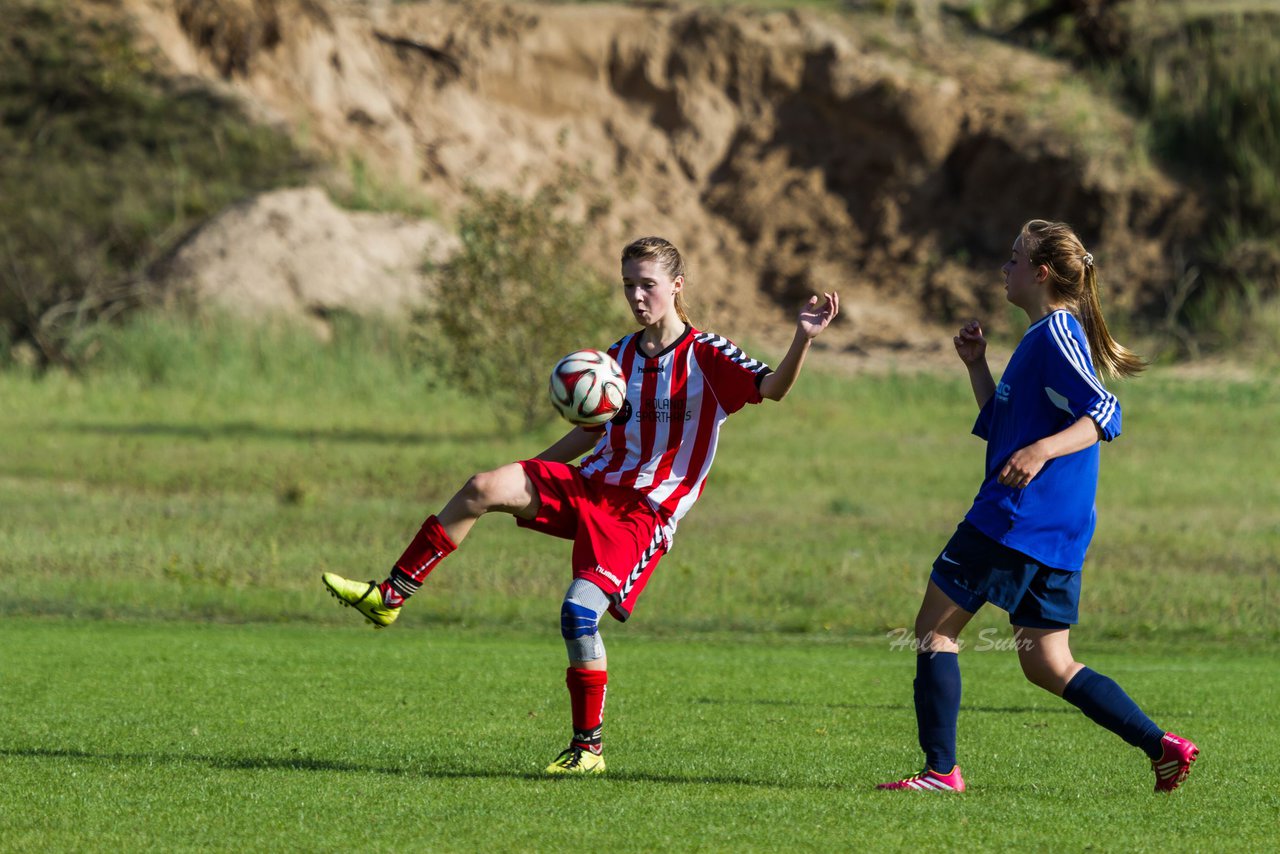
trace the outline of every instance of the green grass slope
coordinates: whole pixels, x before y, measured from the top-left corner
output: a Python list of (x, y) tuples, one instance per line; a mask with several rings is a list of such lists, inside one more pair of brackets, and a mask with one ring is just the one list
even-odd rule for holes
[[(347, 617), (324, 596), (316, 578), (326, 569), (360, 577), (382, 576), (426, 515), (440, 507), (471, 473), (539, 453), (563, 430), (555, 424), (528, 433), (504, 432), (489, 405), (450, 392), (395, 331), (353, 326), (327, 346), (298, 330), (154, 322), (135, 324), (105, 343), (101, 369), (88, 378), (0, 373), (0, 586), (18, 613), (105, 617), (336, 621)], [(959, 369), (953, 376), (841, 377), (812, 370), (784, 403), (749, 407), (729, 420), (705, 494), (689, 515), (637, 613), (637, 621), (654, 630), (760, 630), (872, 635), (911, 623), (931, 562), (968, 506), (982, 475), (983, 445), (968, 433), (977, 410)], [(1157, 373), (1116, 387), (1124, 408), (1125, 435), (1103, 450), (1098, 529), (1085, 571), (1082, 631), (1091, 636), (1277, 637), (1280, 483), (1263, 476), (1263, 461), (1280, 457), (1280, 390), (1275, 381), (1180, 381)], [(441, 567), (401, 623), (543, 625), (555, 621), (567, 578), (568, 543), (518, 530), (506, 516), (483, 518), (462, 550)]]

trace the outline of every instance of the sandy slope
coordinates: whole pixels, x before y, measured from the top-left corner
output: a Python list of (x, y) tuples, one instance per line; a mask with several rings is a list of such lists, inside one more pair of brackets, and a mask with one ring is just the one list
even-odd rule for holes
[[(702, 324), (759, 340), (781, 327), (806, 292), (840, 288), (848, 317), (829, 343), (842, 351), (910, 351), (948, 345), (935, 323), (975, 313), (1001, 324), (1006, 316), (997, 270), (1020, 223), (1033, 215), (1066, 218), (1081, 227), (1104, 272), (1109, 300), (1132, 303), (1151, 299), (1171, 276), (1163, 248), (1196, 231), (1201, 214), (1193, 196), (1167, 177), (1126, 162), (1117, 143), (1135, 132), (1127, 116), (1085, 91), (1066, 66), (953, 32), (924, 37), (875, 18), (840, 19), (817, 14), (710, 11), (658, 3), (641, 6), (310, 0), (122, 0), (177, 71), (241, 93), (264, 117), (287, 123), (310, 145), (331, 153), (357, 152), (384, 172), (420, 186), (440, 202), (446, 218), (461, 203), (466, 182), (528, 188), (559, 180), (565, 167), (591, 176), (587, 185), (611, 204), (587, 263), (615, 276), (617, 251), (628, 238), (654, 232), (673, 239), (690, 257), (693, 310)], [(229, 252), (261, 255), (286, 236), (244, 228)]]

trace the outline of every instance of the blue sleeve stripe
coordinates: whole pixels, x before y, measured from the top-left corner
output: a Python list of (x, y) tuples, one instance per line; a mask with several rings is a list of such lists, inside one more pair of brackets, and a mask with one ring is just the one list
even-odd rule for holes
[(1065, 313), (1055, 313), (1050, 320), (1049, 329), (1056, 344), (1072, 366), (1096, 393), (1104, 398), (1090, 410), (1090, 415), (1097, 420), (1099, 427), (1105, 428), (1115, 411), (1118, 401), (1098, 380), (1092, 371), (1088, 358), (1067, 326)]

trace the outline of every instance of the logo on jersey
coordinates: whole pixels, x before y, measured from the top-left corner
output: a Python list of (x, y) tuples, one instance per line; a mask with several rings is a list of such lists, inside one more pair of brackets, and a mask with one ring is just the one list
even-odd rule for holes
[(642, 422), (665, 423), (676, 421), (691, 421), (693, 413), (687, 408), (685, 399), (657, 399), (642, 401), (638, 418)]
[(623, 404), (620, 410), (610, 421), (611, 424), (618, 425), (623, 425), (630, 419), (633, 411), (632, 406), (629, 400), (624, 400)]
[(1068, 399), (1050, 387), (1046, 386), (1044, 390), (1047, 396), (1054, 405), (1054, 406), (1070, 415), (1074, 415)]
[(996, 392), (996, 398), (998, 402), (1005, 403), (1009, 401), (1013, 389), (1006, 383), (1002, 382), (997, 385)]

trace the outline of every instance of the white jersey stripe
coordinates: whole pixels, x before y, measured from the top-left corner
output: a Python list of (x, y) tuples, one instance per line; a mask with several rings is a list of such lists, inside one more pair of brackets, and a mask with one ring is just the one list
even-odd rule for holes
[[(633, 418), (620, 431), (613, 424), (606, 427), (604, 438), (598, 446), (597, 455), (587, 459), (581, 470), (583, 475), (589, 477), (598, 476), (606, 482), (616, 485), (617, 479), (612, 475), (625, 463), (627, 447), (633, 442), (637, 448), (640, 442), (638, 421)], [(634, 409), (639, 406), (640, 394), (639, 381), (641, 377), (635, 370), (635, 363), (640, 361), (635, 345), (636, 334), (632, 333), (617, 344), (618, 352), (616, 359), (624, 374), (629, 377), (625, 402)]]
[(1071, 334), (1067, 312), (1059, 310), (1051, 315), (1049, 329), (1060, 350), (1068, 359), (1082, 377), (1100, 394), (1107, 392), (1090, 368), (1091, 362), (1089, 355), (1081, 350), (1078, 340)]
[(1118, 401), (1097, 379), (1091, 370), (1086, 356), (1081, 350), (1078, 342), (1067, 327), (1065, 312), (1055, 312), (1051, 318), (1048, 328), (1056, 345), (1076, 371), (1103, 399), (1088, 411), (1097, 422), (1099, 427), (1105, 428), (1115, 411)]
[(1068, 320), (1069, 316), (1068, 312), (1059, 310), (1050, 315), (1050, 332), (1059, 349), (1068, 359), (1085, 381), (1093, 386), (1094, 390), (1101, 394), (1106, 391), (1098, 381), (1097, 377), (1089, 367), (1091, 353), (1080, 351), (1080, 344), (1073, 335)]
[(704, 390), (693, 417), (700, 426), (690, 445), (685, 475), (671, 495), (664, 503), (679, 518), (690, 508), (699, 495), (712, 459), (720, 426), (727, 416), (713, 389), (704, 380)]
[(1068, 314), (1064, 311), (1058, 311), (1051, 316), (1049, 329), (1060, 350), (1086, 382), (1091, 385), (1098, 394), (1106, 396), (1108, 392), (1091, 369), (1091, 361), (1087, 353), (1081, 350), (1080, 343), (1071, 333), (1067, 320)]
[(1071, 362), (1077, 371), (1102, 398), (1089, 409), (1088, 414), (1101, 428), (1105, 428), (1120, 405), (1120, 401), (1104, 387), (1093, 371), (1086, 351), (1080, 350), (1080, 343), (1071, 332), (1067, 322), (1068, 316), (1065, 311), (1053, 312), (1050, 329), (1053, 339)]
[[(654, 411), (655, 420), (653, 426), (654, 433), (651, 453), (646, 461), (640, 465), (634, 487), (643, 491), (654, 485), (655, 475), (659, 468), (663, 452), (669, 446), (670, 422), (669, 417), (664, 421), (660, 416), (665, 414), (669, 416), (669, 412)], [(672, 396), (672, 370), (673, 354), (668, 353), (659, 360), (662, 372), (656, 376), (656, 386), (653, 398), (657, 400), (670, 400)]]
[(604, 437), (583, 461), (580, 471), (587, 479), (634, 488), (648, 498), (663, 519), (663, 537), (668, 548), (679, 520), (698, 499), (715, 456), (719, 431), (727, 416), (746, 404), (760, 402), (758, 379), (769, 372), (768, 366), (747, 356), (740, 348), (720, 336), (687, 328), (683, 336), (660, 354), (648, 358), (638, 351), (639, 333), (625, 337), (611, 348), (627, 378), (627, 417), (607, 424)]
[[(672, 460), (670, 473), (663, 483), (657, 485), (649, 494), (650, 499), (660, 506), (665, 503), (687, 475), (695, 445), (691, 431), (695, 422), (691, 420), (686, 425), (682, 441)], [(700, 372), (687, 368), (686, 400), (699, 400), (703, 393), (704, 378)], [(693, 358), (691, 347), (685, 354), (685, 358), (691, 362)]]

